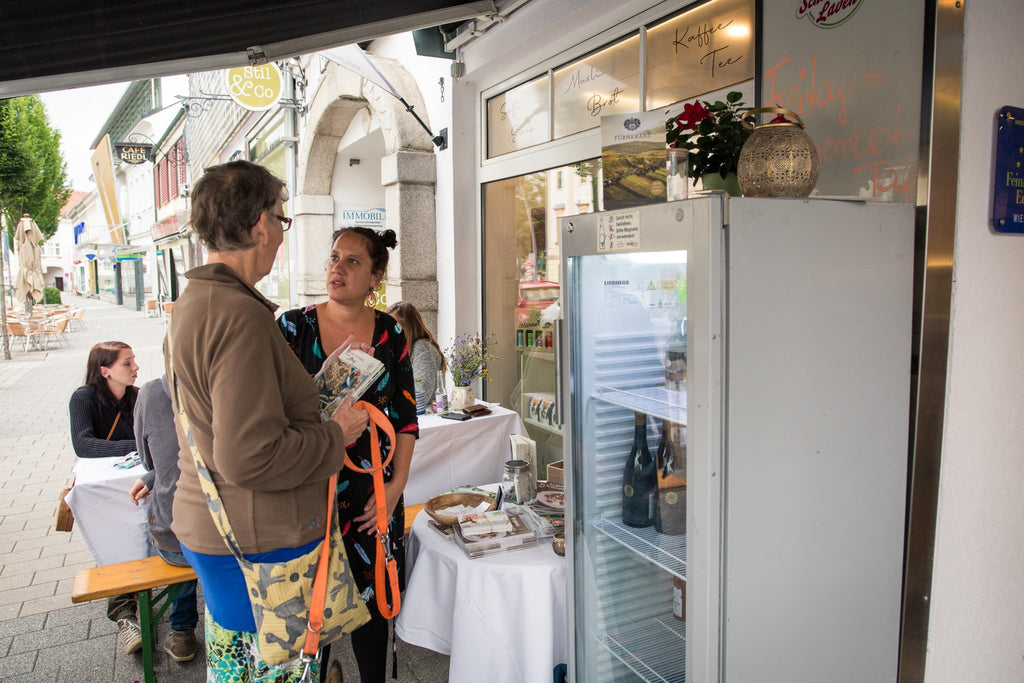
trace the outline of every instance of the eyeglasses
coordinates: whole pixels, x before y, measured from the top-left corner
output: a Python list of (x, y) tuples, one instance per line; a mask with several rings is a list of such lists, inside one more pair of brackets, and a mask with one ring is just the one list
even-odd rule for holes
[(287, 231), (291, 228), (293, 220), (292, 218), (274, 214), (274, 217), (278, 219), (282, 223), (282, 227), (283, 231)]

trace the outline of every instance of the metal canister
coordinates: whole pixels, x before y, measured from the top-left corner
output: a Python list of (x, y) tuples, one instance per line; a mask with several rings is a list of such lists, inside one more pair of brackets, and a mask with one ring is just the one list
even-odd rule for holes
[(504, 473), (501, 484), (505, 501), (517, 504), (523, 504), (533, 501), (536, 496), (536, 484), (531, 473), (529, 461), (524, 460), (508, 460), (504, 466)]

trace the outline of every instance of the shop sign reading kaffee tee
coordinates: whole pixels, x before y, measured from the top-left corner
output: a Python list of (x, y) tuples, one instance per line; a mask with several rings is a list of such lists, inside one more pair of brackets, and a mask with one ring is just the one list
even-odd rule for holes
[(274, 62), (257, 66), (238, 67), (228, 70), (225, 77), (225, 86), (230, 97), (238, 104), (247, 110), (256, 111), (263, 111), (272, 107), (279, 99), (282, 89), (283, 78), (280, 71)]

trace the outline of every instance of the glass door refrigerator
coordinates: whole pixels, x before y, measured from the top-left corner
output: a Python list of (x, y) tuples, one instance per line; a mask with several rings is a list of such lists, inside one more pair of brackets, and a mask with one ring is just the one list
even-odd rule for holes
[(716, 194), (682, 201), (560, 219), (566, 342), (562, 346), (562, 397), (566, 444), (567, 540), (570, 571), (570, 679), (579, 682), (620, 681), (852, 681), (896, 680), (908, 445), (914, 214), (910, 205), (839, 199), (732, 199)]

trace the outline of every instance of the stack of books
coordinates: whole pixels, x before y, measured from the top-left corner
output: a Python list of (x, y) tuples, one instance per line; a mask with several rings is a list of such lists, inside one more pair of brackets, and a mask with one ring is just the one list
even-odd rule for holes
[(507, 515), (508, 530), (477, 534), (466, 533), (471, 527), (466, 527), (461, 523), (453, 527), (453, 535), (456, 542), (469, 558), (474, 559), (485, 556), (533, 547), (537, 545), (537, 537), (534, 531), (524, 523), (519, 515), (511, 513)]

